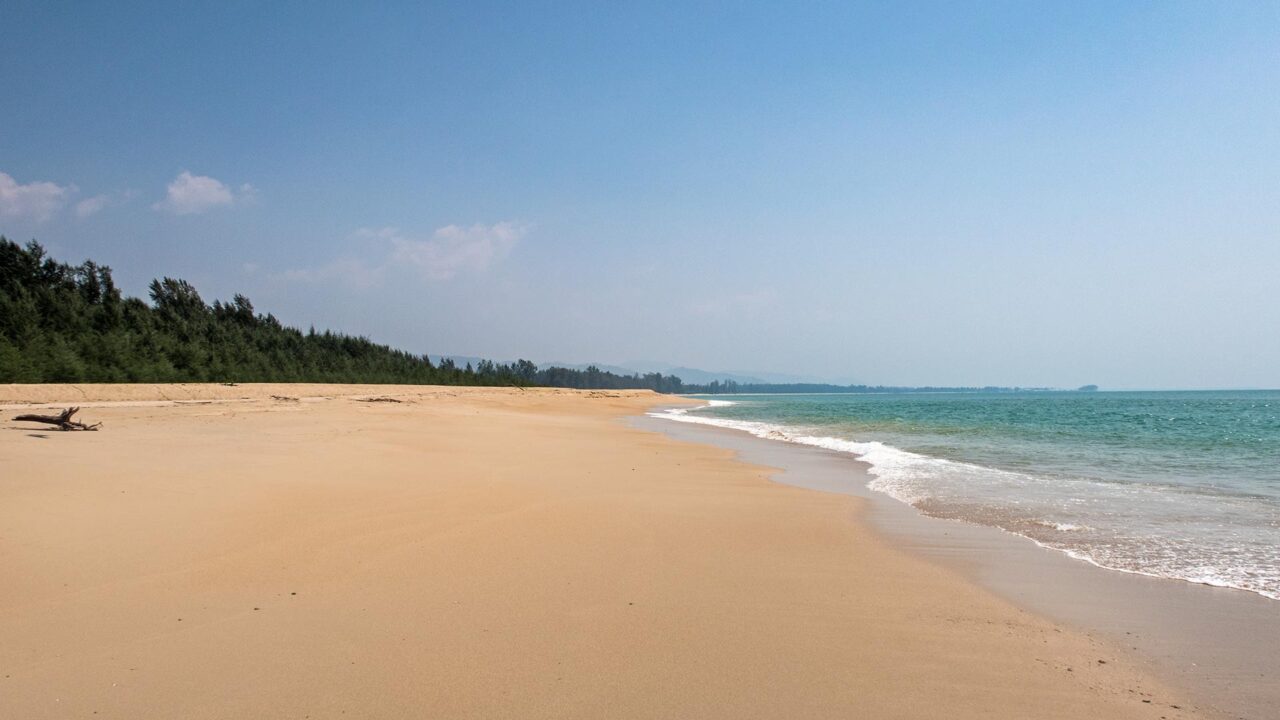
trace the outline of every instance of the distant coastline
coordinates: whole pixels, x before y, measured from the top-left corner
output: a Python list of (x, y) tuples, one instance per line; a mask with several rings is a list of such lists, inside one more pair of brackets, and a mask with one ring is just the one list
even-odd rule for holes
[[(924, 386), (840, 385), (816, 383), (776, 384), (742, 384), (732, 381), (717, 381), (704, 385), (684, 385), (684, 394), (836, 394), (927, 393), (969, 393), (1074, 392), (1078, 391), (1046, 387), (966, 386)], [(1095, 391), (1097, 386), (1091, 386)]]

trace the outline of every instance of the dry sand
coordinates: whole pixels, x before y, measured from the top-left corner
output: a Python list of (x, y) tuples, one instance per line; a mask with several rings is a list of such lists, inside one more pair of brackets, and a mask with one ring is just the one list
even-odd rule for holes
[[(629, 428), (622, 419), (664, 400), (653, 394), (377, 386), (10, 386), (0, 386), (0, 637), (0, 718), (564, 718), (1200, 718), (1115, 649), (1019, 610), (942, 567), (903, 553), (864, 527), (861, 500), (769, 482), (768, 469), (735, 462), (730, 452)], [(106, 423), (98, 433), (63, 433), (9, 421), (15, 406), (55, 402), (81, 404), (83, 420)], [(361, 402), (382, 395), (402, 402)]]

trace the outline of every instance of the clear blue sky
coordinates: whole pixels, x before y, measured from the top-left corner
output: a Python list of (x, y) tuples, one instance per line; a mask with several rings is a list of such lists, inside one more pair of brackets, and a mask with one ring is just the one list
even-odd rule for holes
[(242, 292), (289, 323), (339, 329), (416, 351), (579, 362), (654, 359), (713, 369), (765, 370), (877, 383), (1161, 387), (1280, 386), (1280, 3), (686, 3), (410, 4), (361, 9), (326, 3), (73, 3), (0, 1), (0, 233), (19, 241), (37, 238), (62, 259), (106, 261), (135, 295), (155, 276), (186, 277), (210, 300)]

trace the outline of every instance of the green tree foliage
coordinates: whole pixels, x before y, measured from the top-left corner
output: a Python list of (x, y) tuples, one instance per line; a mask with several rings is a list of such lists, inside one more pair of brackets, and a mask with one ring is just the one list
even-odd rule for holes
[(312, 329), (306, 332), (282, 325), (272, 314), (258, 314), (249, 299), (237, 293), (230, 302), (207, 305), (193, 286), (184, 280), (165, 278), (150, 283), (150, 303), (123, 296), (113, 282), (110, 268), (87, 261), (77, 267), (54, 261), (35, 241), (23, 247), (0, 236), (0, 382), (33, 383), (62, 382), (305, 382), (547, 386), (604, 389), (645, 388), (665, 392), (680, 392), (680, 378), (658, 374), (622, 376), (595, 369), (539, 368), (527, 359), (504, 365), (486, 361), (460, 369), (448, 358), (435, 367), (427, 356), (408, 353), (358, 337)]

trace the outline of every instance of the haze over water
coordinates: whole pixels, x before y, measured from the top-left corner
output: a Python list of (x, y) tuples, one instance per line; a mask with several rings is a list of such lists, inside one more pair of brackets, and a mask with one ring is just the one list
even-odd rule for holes
[(871, 464), (871, 486), (930, 514), (996, 526), (1104, 567), (1243, 589), (1280, 599), (1280, 391), (1207, 391), (1203, 392), (1006, 393), (738, 396), (695, 410), (660, 413), (666, 418), (745, 430), (759, 436), (851, 453)]

